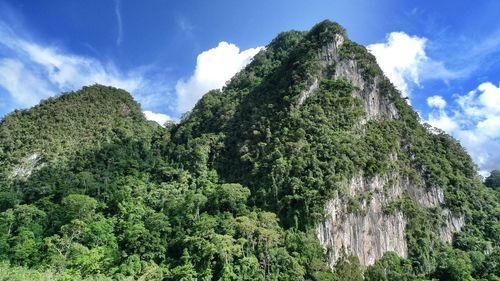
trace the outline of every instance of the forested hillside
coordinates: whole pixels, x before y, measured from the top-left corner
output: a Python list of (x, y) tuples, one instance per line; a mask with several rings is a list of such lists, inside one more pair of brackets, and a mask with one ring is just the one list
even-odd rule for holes
[[(163, 128), (146, 120), (137, 104), (127, 92), (110, 87), (94, 85), (47, 100), (32, 108), (11, 113), (0, 122), (0, 280), (433, 280), (500, 280), (499, 190), (493, 177), (483, 185), (469, 156), (455, 139), (442, 132), (421, 124), (418, 116), (383, 74), (372, 55), (363, 47), (349, 40), (344, 28), (326, 20), (306, 32), (293, 31), (280, 34), (222, 89), (208, 92), (180, 122)], [(327, 218), (327, 204), (334, 198), (346, 203), (347, 213), (366, 216), (367, 206), (377, 198), (385, 195), (380, 216), (385, 218), (397, 213), (404, 217), (405, 257), (389, 251), (372, 264), (362, 264), (355, 251), (343, 248), (341, 257), (332, 259), (334, 249), (319, 242), (318, 226)], [(353, 195), (346, 183), (360, 175), (369, 182), (382, 176), (393, 179), (384, 190), (368, 191)], [(440, 235), (447, 221), (443, 214), (464, 220), (448, 242)], [(420, 204), (417, 190), (440, 190), (443, 195), (434, 205)], [(400, 179), (405, 179), (404, 192), (390, 199), (390, 186)]]

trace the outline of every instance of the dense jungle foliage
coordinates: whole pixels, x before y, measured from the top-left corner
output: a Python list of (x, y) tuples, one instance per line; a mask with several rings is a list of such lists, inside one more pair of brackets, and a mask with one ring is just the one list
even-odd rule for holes
[[(470, 158), (459, 143), (444, 133), (422, 125), (417, 115), (383, 75), (374, 58), (365, 48), (347, 39), (345, 29), (326, 20), (306, 32), (293, 31), (280, 34), (222, 89), (208, 92), (178, 124), (168, 124), (165, 128), (145, 120), (138, 105), (128, 93), (115, 88), (95, 85), (48, 100), (33, 108), (10, 113), (0, 122), (0, 280), (433, 280), (500, 280), (500, 222), (499, 189), (493, 173), (487, 187), (482, 183)], [(445, 207), (465, 217), (466, 226), (455, 234), (451, 245), (440, 241), (438, 231), (443, 219), (440, 215), (441, 207), (426, 209), (407, 197), (396, 199), (385, 207), (387, 214), (401, 209), (408, 218), (407, 232), (408, 258), (402, 258), (390, 252), (368, 268), (362, 268), (356, 257), (343, 256), (333, 270), (328, 267), (327, 250), (320, 247), (316, 234), (316, 225), (323, 217), (324, 204), (337, 192), (347, 198), (343, 183), (360, 172), (366, 176), (395, 173), (406, 175), (415, 183), (443, 188), (445, 196)], [(333, 40), (338, 33), (346, 40), (340, 51), (341, 59), (357, 61), (366, 81), (380, 80), (379, 92), (395, 104), (398, 118), (367, 121), (362, 100), (352, 94), (357, 88), (348, 81), (334, 78), (334, 68), (322, 65), (318, 56), (320, 47)], [(316, 80), (318, 89), (301, 104), (300, 96)], [(359, 211), (359, 198), (348, 198), (353, 212)]]

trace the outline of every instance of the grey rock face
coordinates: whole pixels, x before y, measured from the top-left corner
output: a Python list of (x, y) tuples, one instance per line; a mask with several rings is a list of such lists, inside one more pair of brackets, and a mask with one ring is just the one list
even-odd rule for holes
[[(426, 189), (422, 186), (411, 184), (408, 178), (395, 175), (376, 176), (369, 179), (359, 175), (352, 178), (347, 184), (346, 194), (337, 194), (334, 198), (327, 202), (325, 209), (326, 216), (317, 229), (317, 235), (321, 245), (327, 250), (331, 266), (333, 267), (342, 254), (353, 255), (358, 257), (362, 266), (369, 266), (390, 250), (402, 257), (407, 257), (406, 227), (407, 219), (402, 211), (398, 211), (393, 214), (385, 214), (383, 208), (391, 201), (408, 195), (422, 206), (427, 208), (440, 206), (444, 201), (443, 191), (438, 187)], [(464, 224), (464, 217), (453, 214), (446, 208), (443, 212), (445, 223), (439, 230), (440, 238), (446, 242), (451, 242), (453, 233), (459, 231)], [(360, 210), (349, 210), (349, 198), (354, 198), (360, 202)], [(362, 196), (368, 192), (370, 196)]]
[(15, 166), (12, 171), (10, 175), (12, 178), (17, 177), (22, 178), (26, 178), (30, 177), (33, 172), (43, 167), (44, 163), (40, 163), (41, 159), (41, 157), (38, 153), (34, 153), (20, 160), (21, 163)]
[[(403, 257), (407, 257), (408, 252), (406, 237), (406, 231), (407, 219), (401, 210), (390, 214), (384, 212), (384, 206), (396, 199), (408, 196), (423, 207), (428, 208), (439, 208), (444, 202), (444, 194), (442, 189), (438, 187), (426, 188), (422, 179), (419, 184), (411, 183), (409, 178), (398, 174), (386, 175), (378, 175), (371, 178), (366, 178), (360, 174), (345, 182), (345, 188), (337, 192), (336, 196), (327, 202), (325, 209), (326, 216), (317, 228), (317, 237), (329, 255), (330, 265), (333, 267), (342, 254), (357, 256), (363, 266), (371, 265), (388, 251), (392, 251)], [(367, 80), (363, 75), (363, 71), (355, 60), (344, 58), (339, 54), (346, 39), (341, 35), (337, 34), (332, 41), (325, 44), (318, 51), (318, 57), (324, 69), (333, 68), (333, 79), (345, 79), (357, 88), (352, 94), (362, 99), (367, 119), (360, 121), (360, 127), (369, 120), (390, 119), (398, 118), (398, 112), (391, 98), (380, 92), (379, 85), (383, 78), (376, 76)], [(445, 209), (443, 213), (444, 224), (436, 229), (443, 241), (450, 242), (454, 232), (459, 231), (464, 224), (464, 217), (456, 215)], [(299, 95), (299, 106), (318, 89), (318, 79), (311, 81), (310, 87)], [(394, 161), (398, 161), (396, 155), (392, 155)]]
[(444, 209), (442, 214), (445, 219), (445, 224), (441, 227), (439, 232), (441, 240), (442, 240), (448, 243), (451, 243), (453, 237), (453, 233), (460, 231), (461, 229), (465, 224), (465, 217), (462, 215), (456, 216), (458, 215), (454, 214), (447, 209)]
[(318, 79), (316, 78), (310, 87), (305, 91), (301, 92), (299, 96), (298, 103), (299, 106), (303, 104), (308, 97), (318, 88), (319, 84)]
[(398, 114), (395, 106), (388, 97), (381, 95), (378, 86), (380, 82), (379, 77), (375, 77), (372, 81), (366, 81), (363, 76), (360, 68), (355, 60), (347, 59), (342, 59), (340, 55), (340, 51), (345, 41), (342, 35), (336, 34), (334, 40), (325, 44), (319, 51), (318, 56), (323, 67), (335, 66), (335, 73), (333, 78), (337, 79), (341, 78), (346, 80), (353, 84), (357, 89), (353, 94), (362, 99), (367, 115), (367, 120), (376, 119), (383, 117), (391, 119), (397, 118)]
[[(428, 208), (437, 207), (444, 203), (444, 194), (442, 189), (437, 187), (432, 187), (429, 189), (425, 189), (423, 186), (418, 188), (408, 188), (407, 193), (413, 198), (422, 206)], [(411, 185), (407, 181), (407, 186)]]
[(394, 198), (400, 196), (403, 190), (399, 184), (387, 186), (389, 178), (376, 176), (371, 180), (367, 180), (362, 175), (352, 178), (348, 184), (348, 196), (355, 197), (366, 192), (371, 192), (372, 194), (369, 200), (361, 199), (361, 209), (356, 212), (350, 212), (347, 199), (338, 195), (327, 203), (325, 210), (327, 215), (325, 220), (320, 224), (317, 231), (320, 242), (327, 250), (332, 267), (344, 252), (358, 257), (362, 265), (371, 265), (387, 251), (393, 251), (402, 257), (407, 257), (407, 248), (405, 234), (407, 220), (400, 210), (392, 215), (386, 215), (383, 211), (384, 205)]

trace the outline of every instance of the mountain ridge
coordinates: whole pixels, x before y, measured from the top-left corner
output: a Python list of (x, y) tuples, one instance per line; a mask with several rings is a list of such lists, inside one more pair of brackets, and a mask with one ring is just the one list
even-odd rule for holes
[[(54, 98), (50, 98), (27, 110), (18, 110), (4, 117), (0, 124), (1, 128), (0, 132), (2, 152), (0, 158), (6, 162), (12, 162), (11, 160), (21, 159), (25, 162), (36, 159), (40, 161), (50, 161), (57, 158), (64, 158), (68, 152), (81, 151), (85, 148), (110, 142), (114, 139), (119, 139), (118, 134), (126, 134), (127, 129), (136, 130), (134, 134), (138, 135), (147, 133), (137, 131), (137, 128), (133, 129), (135, 123), (146, 121), (137, 102), (135, 102), (130, 94), (122, 90), (97, 84), (89, 87), (83, 87), (79, 92), (66, 92)], [(52, 120), (60, 123), (60, 128), (51, 128), (45, 125)], [(27, 127), (36, 131), (26, 135), (23, 129)], [(117, 130), (113, 131), (113, 127), (118, 128), (124, 127), (121, 133)], [(14, 139), (16, 143), (6, 143), (7, 139)], [(65, 138), (64, 135), (71, 135), (71, 138)]]
[[(464, 280), (474, 278), (496, 279), (498, 268), (498, 192), (483, 186), (471, 160), (460, 144), (446, 134), (422, 125), (417, 115), (381, 71), (374, 58), (364, 47), (349, 40), (344, 29), (336, 23), (323, 21), (307, 32), (292, 31), (280, 34), (222, 89), (208, 92), (179, 123), (164, 128), (148, 123), (128, 93), (114, 88), (97, 85), (45, 102), (39, 107), (9, 115), (0, 124), (0, 161), (3, 165), (0, 174), (0, 258), (10, 266), (22, 266), (64, 279), (109, 279), (144, 278), (162, 280), (425, 280)], [(11, 170), (38, 151), (44, 165), (26, 166), (32, 172), (12, 177)], [(70, 112), (57, 119), (57, 112), (68, 99)], [(25, 116), (53, 116), (43, 119), (43, 126)], [(36, 113), (44, 106), (48, 106), (47, 114)], [(15, 140), (28, 140), (23, 147)]]

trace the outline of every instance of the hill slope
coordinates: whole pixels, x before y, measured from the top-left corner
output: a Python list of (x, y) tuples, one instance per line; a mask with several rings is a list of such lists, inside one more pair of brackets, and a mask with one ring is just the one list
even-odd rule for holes
[(28, 176), (31, 172), (29, 168), (18, 164), (30, 164), (28, 162), (39, 162), (38, 164), (55, 161), (63, 162), (76, 153), (80, 153), (88, 151), (130, 136), (143, 136), (149, 129), (139, 106), (128, 93), (122, 90), (98, 85), (94, 85), (75, 92), (66, 93), (56, 98), (49, 99), (29, 110), (18, 110), (5, 117), (0, 124), (0, 161), (18, 166), (14, 171), (10, 171), (13, 177), (20, 176)]
[(0, 159), (3, 169), (0, 179), (0, 255), (2, 272), (11, 279), (31, 278), (36, 270), (49, 279), (95, 279), (240, 280), (363, 280), (405, 280), (466, 280), (474, 277), (495, 280), (499, 274), (499, 218), (498, 192), (483, 186), (470, 158), (458, 143), (446, 134), (420, 124), (418, 116), (383, 75), (374, 58), (365, 48), (349, 40), (344, 28), (326, 20), (306, 32), (294, 31), (280, 34), (222, 89), (208, 92), (181, 122), (166, 129), (146, 123), (137, 104), (124, 91), (102, 86), (94, 86), (50, 100), (32, 109), (11, 114), (0, 123)]

